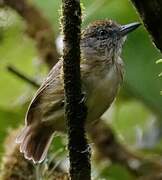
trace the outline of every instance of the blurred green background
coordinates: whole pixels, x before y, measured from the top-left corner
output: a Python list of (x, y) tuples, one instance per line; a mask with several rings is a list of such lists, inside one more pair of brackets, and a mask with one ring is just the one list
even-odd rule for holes
[[(149, 35), (142, 25), (138, 30), (130, 34), (124, 46), (122, 56), (124, 60), (126, 71), (124, 84), (116, 101), (108, 112), (104, 115), (103, 119), (107, 122), (111, 124), (121, 142), (133, 149), (140, 150), (144, 155), (160, 154), (162, 151), (162, 138), (161, 134), (162, 118), (162, 96), (160, 96), (160, 91), (162, 88), (162, 78), (158, 77), (158, 75), (162, 69), (161, 64), (155, 64), (156, 60), (160, 59), (161, 55), (151, 42)], [(24, 32), (26, 25), (21, 17), (19, 17), (12, 9), (1, 8), (0, 13), (0, 143), (0, 152), (3, 153), (3, 140), (10, 128), (18, 126), (24, 119), (28, 104), (35, 91), (33, 87), (8, 72), (6, 68), (7, 65), (13, 65), (21, 71), (39, 81), (41, 81), (47, 72), (46, 64), (40, 63), (35, 44)], [(84, 7), (83, 12), (83, 28), (90, 22), (99, 19), (111, 19), (115, 20), (119, 23), (124, 24), (136, 21), (140, 21), (139, 17), (132, 5), (128, 0), (83, 0), (82, 2)], [(59, 25), (59, 21), (61, 1), (59, 0), (33, 0), (33, 2), (49, 20), (57, 37), (60, 32)], [(100, 173), (104, 179), (115, 180), (130, 180), (133, 178), (126, 170), (119, 166), (111, 165), (110, 167), (105, 169), (103, 168)]]

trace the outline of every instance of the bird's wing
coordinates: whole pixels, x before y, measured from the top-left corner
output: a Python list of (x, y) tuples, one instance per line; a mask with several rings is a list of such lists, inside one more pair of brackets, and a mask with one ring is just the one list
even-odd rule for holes
[(61, 59), (53, 68), (48, 75), (46, 79), (38, 90), (29, 107), (26, 116), (26, 125), (30, 125), (29, 124), (38, 122), (43, 120), (44, 116), (47, 116), (63, 107), (64, 97), (63, 81), (61, 77), (62, 61)]

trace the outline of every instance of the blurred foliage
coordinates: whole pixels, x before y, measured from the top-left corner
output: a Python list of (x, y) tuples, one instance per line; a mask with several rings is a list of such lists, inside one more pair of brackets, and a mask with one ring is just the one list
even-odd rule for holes
[[(116, 102), (109, 111), (105, 114), (104, 119), (108, 120), (116, 131), (118, 136), (121, 141), (130, 146), (136, 148), (145, 148), (144, 155), (146, 152), (146, 148), (151, 149), (150, 154), (159, 152), (162, 150), (162, 141), (160, 128), (162, 123), (162, 96), (160, 96), (160, 91), (162, 88), (162, 78), (157, 77), (161, 70), (161, 66), (156, 64), (156, 60), (161, 58), (161, 56), (150, 40), (149, 36), (145, 29), (141, 27), (130, 35), (124, 47), (123, 54), (126, 69), (125, 78), (125, 82), (118, 98)], [(29, 76), (41, 81), (45, 73), (47, 73), (46, 65), (42, 64), (39, 60), (35, 44), (31, 39), (27, 37), (24, 31), (26, 26), (21, 18), (11, 9), (0, 9), (0, 78), (0, 140), (1, 144), (0, 148), (0, 152), (2, 152), (2, 143), (5, 136), (10, 127), (15, 127), (23, 121), (25, 112), (30, 99), (35, 91), (33, 87), (12, 75), (6, 69), (7, 64), (11, 64)], [(84, 0), (82, 1), (84, 8), (84, 16), (83, 27), (94, 20), (109, 18), (123, 24), (135, 21), (139, 21), (139, 18), (130, 2), (127, 0), (102, 0), (102, 4), (100, 0)], [(60, 6), (61, 0), (34, 0), (33, 2), (37, 7), (41, 9), (42, 13), (49, 19), (56, 34), (59, 35), (60, 31), (59, 26)], [(104, 168), (101, 173), (102, 179), (117, 180), (131, 180), (132, 178), (126, 170), (119, 166), (114, 165), (110, 165), (109, 168)], [(55, 142), (56, 152), (60, 147), (65, 148), (59, 139)], [(153, 132), (152, 125), (153, 122), (155, 122), (154, 126), (155, 130)]]
[(128, 173), (126, 169), (120, 166), (116, 165), (111, 165), (109, 169), (106, 168), (102, 170), (102, 174), (101, 172), (100, 177), (101, 178), (105, 179), (103, 178), (108, 177), (109, 180), (128, 180), (126, 179), (131, 180), (135, 179)]

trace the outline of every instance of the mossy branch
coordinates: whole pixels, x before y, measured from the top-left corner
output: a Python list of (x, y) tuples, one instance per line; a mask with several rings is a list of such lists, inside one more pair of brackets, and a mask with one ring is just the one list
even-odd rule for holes
[(65, 93), (66, 105), (65, 105), (67, 124), (68, 137), (69, 141), (68, 145), (70, 162), (70, 175), (72, 180), (90, 180), (90, 169), (91, 171), (90, 162), (90, 158), (89, 145), (88, 145), (85, 133), (85, 121), (87, 112), (87, 108), (85, 107), (83, 99), (83, 95), (81, 91), (80, 66), (80, 41), (81, 15), (80, 0), (62, 0), (62, 5), (63, 15), (62, 20), (64, 39), (64, 46), (63, 53), (64, 65), (63, 63), (64, 71), (64, 79)]

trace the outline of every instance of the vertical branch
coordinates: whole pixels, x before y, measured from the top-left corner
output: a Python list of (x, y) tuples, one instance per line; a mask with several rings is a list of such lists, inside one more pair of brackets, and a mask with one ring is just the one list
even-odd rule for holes
[(62, 8), (63, 10), (63, 16), (62, 21), (63, 25), (64, 43), (63, 56), (64, 62), (63, 66), (64, 72), (65, 99), (66, 99), (65, 112), (67, 120), (67, 127), (69, 143), (68, 144), (70, 163), (70, 175), (72, 180), (90, 180), (90, 154), (85, 133), (85, 122), (87, 111), (87, 109), (84, 104), (83, 100), (83, 96), (81, 92), (80, 66), (80, 35), (81, 19), (81, 15), (80, 0), (62, 0), (63, 4)]

